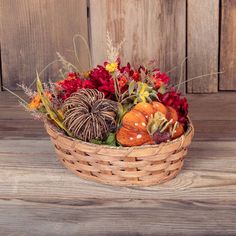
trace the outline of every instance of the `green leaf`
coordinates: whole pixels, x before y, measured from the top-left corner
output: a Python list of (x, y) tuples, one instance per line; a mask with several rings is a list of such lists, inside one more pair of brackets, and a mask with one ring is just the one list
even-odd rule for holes
[(153, 92), (149, 95), (152, 97), (158, 99), (158, 97), (156, 92), (157, 91)]
[(140, 82), (139, 84), (138, 82), (137, 93), (138, 94), (139, 94), (141, 89), (143, 85), (144, 84)]
[(116, 134), (114, 133), (109, 133), (109, 134), (105, 142), (105, 144), (112, 146), (116, 146)]
[(121, 116), (122, 116), (124, 112), (124, 108), (121, 103), (118, 103), (118, 115)]
[(134, 91), (135, 86), (135, 82), (136, 81), (132, 80), (129, 85), (129, 90), (128, 88), (129, 94), (130, 95), (132, 95)]
[(162, 85), (158, 90), (159, 93), (164, 94), (166, 91), (166, 86), (164, 85)]
[(37, 90), (39, 95), (46, 110), (50, 117), (60, 128), (64, 130), (70, 135), (63, 125), (61, 120), (58, 118), (58, 114), (57, 113), (53, 108), (50, 101), (45, 94), (42, 83), (41, 82), (39, 78), (38, 72), (37, 74)]
[(93, 139), (89, 141), (91, 142), (90, 143), (96, 144), (100, 144), (104, 143), (100, 140)]

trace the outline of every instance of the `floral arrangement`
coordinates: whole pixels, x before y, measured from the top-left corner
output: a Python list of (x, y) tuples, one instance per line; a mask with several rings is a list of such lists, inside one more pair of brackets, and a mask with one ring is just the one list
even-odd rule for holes
[(170, 79), (166, 73), (160, 71), (155, 65), (155, 60), (145, 65), (141, 65), (137, 68), (133, 68), (130, 64), (122, 65), (119, 55), (121, 44), (115, 47), (108, 34), (107, 40), (108, 50), (108, 57), (104, 64), (83, 73), (78, 71), (75, 66), (68, 62), (60, 55), (59, 56), (63, 66), (60, 72), (64, 79), (54, 82), (42, 83), (37, 73), (37, 91), (33, 91), (25, 86), (22, 87), (31, 100), (23, 105), (36, 117), (42, 119), (48, 119), (69, 136), (86, 142), (116, 146), (136, 146), (150, 144), (157, 144), (175, 139), (181, 136), (186, 130), (188, 126), (188, 104), (186, 98), (181, 96), (174, 86), (170, 86)]

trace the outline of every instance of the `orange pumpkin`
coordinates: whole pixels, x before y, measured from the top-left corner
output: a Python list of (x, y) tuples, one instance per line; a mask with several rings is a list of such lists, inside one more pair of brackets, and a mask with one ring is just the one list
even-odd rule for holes
[[(138, 146), (146, 144), (154, 144), (152, 137), (147, 130), (147, 126), (149, 118), (155, 114), (156, 112), (160, 112), (166, 116), (167, 120), (171, 120), (173, 125), (178, 119), (177, 113), (174, 108), (164, 106), (162, 103), (156, 102), (151, 103), (138, 103), (133, 109), (126, 113), (122, 120), (122, 127), (117, 131), (116, 138), (119, 143), (124, 146)], [(175, 136), (177, 136), (181, 130), (175, 133)]]
[(168, 108), (166, 106), (159, 102), (154, 101), (153, 103), (152, 101), (152, 105), (155, 111), (156, 112), (160, 112), (166, 116), (166, 115), (168, 112)]
[(184, 129), (183, 125), (179, 123), (177, 127), (174, 132), (174, 133), (172, 137), (172, 139), (175, 139), (179, 137), (184, 133)]

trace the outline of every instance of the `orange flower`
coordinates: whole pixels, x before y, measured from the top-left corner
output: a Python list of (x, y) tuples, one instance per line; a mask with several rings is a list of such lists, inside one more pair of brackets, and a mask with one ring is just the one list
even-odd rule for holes
[(49, 92), (45, 92), (47, 93), (45, 94), (47, 98), (51, 101), (52, 99), (52, 93), (48, 91)]
[(121, 90), (127, 83), (127, 78), (124, 76), (123, 76), (119, 79), (119, 84)]
[(155, 79), (154, 82), (154, 88), (160, 88), (163, 84), (163, 82), (157, 79)]
[[(28, 105), (28, 108), (32, 110), (37, 109), (41, 106), (42, 102), (40, 97), (38, 93), (31, 101)], [(51, 101), (52, 99), (52, 93), (50, 92), (46, 92), (45, 96)]]
[(41, 103), (41, 99), (39, 95), (37, 94), (28, 105), (28, 108), (32, 110), (37, 109), (40, 107)]

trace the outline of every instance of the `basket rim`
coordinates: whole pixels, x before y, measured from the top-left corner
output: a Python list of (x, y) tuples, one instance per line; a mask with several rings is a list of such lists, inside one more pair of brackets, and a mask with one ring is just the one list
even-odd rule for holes
[(167, 145), (175, 143), (182, 139), (183, 140), (184, 139), (192, 133), (194, 132), (194, 127), (192, 122), (190, 118), (188, 116), (188, 128), (186, 132), (184, 134), (177, 138), (173, 140), (165, 142), (163, 142), (159, 144), (149, 144), (145, 145), (128, 147), (118, 146), (111, 146), (103, 144), (96, 144), (87, 142), (68, 136), (67, 135), (63, 133), (64, 132), (54, 125), (51, 120), (47, 119), (44, 120), (44, 123), (45, 127), (51, 129), (54, 133), (74, 142), (92, 147), (99, 147), (108, 149), (119, 150), (129, 150), (131, 147), (134, 151), (135, 150), (146, 148), (157, 148), (161, 146), (167, 146)]

